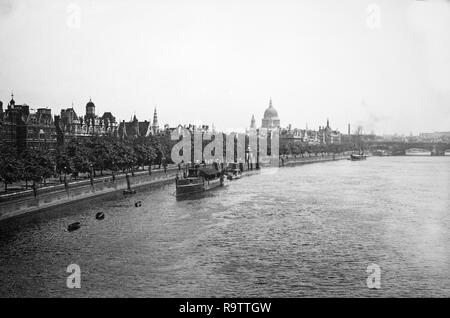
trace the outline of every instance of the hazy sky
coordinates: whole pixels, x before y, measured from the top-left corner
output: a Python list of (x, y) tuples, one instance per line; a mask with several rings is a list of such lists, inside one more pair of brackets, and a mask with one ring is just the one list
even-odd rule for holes
[(97, 112), (111, 111), (119, 119), (129, 120), (135, 113), (140, 120), (152, 119), (153, 109), (157, 105), (160, 124), (197, 123), (213, 124), (220, 129), (241, 129), (247, 127), (253, 113), (259, 125), (270, 97), (278, 112), (283, 126), (305, 127), (306, 123), (312, 128), (325, 124), (328, 116), (332, 126), (346, 132), (347, 123), (364, 125), (365, 130), (380, 133), (416, 133), (424, 131), (450, 131), (450, 1), (362, 0), (257, 1), (165, 0), (128, 1), (122, 0), (69, 1), (59, 0), (0, 0), (0, 100), (7, 104), (12, 90), (17, 103), (27, 103), (33, 108), (50, 106), (55, 114), (73, 103), (78, 114), (84, 114), (85, 105), (91, 96), (97, 107)]

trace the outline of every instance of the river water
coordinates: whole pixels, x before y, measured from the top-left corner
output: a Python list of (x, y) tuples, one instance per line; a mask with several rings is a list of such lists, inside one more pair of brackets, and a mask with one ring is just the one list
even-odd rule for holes
[[(392, 296), (450, 296), (450, 157), (385, 157), (356, 162), (345, 160), (266, 170), (258, 174), (231, 182), (228, 186), (191, 200), (177, 201), (174, 196), (174, 184), (141, 190), (133, 198), (116, 194), (5, 221), (0, 224), (0, 297), (35, 296), (41, 297), (58, 296), (190, 297), (263, 296), (294, 297), (317, 296), (365, 296), (369, 297)], [(66, 288), (67, 266), (74, 263), (81, 268), (81, 289)], [(381, 268), (381, 289), (367, 288), (367, 267), (375, 263)], [(77, 232), (66, 232), (67, 225), (80, 220), (82, 226)], [(103, 210), (107, 217), (102, 221), (95, 220), (95, 214)], [(134, 202), (142, 200), (142, 207), (135, 208)]]

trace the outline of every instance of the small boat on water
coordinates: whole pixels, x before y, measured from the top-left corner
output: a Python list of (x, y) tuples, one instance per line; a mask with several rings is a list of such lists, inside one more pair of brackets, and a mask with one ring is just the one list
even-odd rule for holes
[(102, 220), (106, 217), (105, 216), (104, 212), (100, 212), (96, 213), (96, 219), (98, 220)]
[(81, 226), (80, 222), (76, 222), (71, 224), (68, 226), (68, 231), (71, 232), (79, 229)]
[(237, 163), (229, 163), (226, 169), (226, 171), (227, 179), (230, 180), (240, 179), (242, 176), (242, 172), (239, 164)]
[(225, 177), (224, 169), (220, 169), (217, 163), (214, 163), (213, 166), (201, 166), (197, 164), (190, 168), (185, 169), (182, 176), (180, 178), (177, 174), (176, 181), (176, 197), (188, 196), (192, 194), (198, 193), (210, 190), (224, 185)]
[(357, 153), (359, 154), (351, 154), (350, 159), (353, 161), (364, 160), (368, 157), (362, 152)]

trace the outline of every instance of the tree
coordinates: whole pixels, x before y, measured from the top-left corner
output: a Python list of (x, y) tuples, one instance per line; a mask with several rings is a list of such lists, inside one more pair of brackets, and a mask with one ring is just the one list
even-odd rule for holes
[(23, 161), (22, 167), (23, 171), (22, 176), (26, 183), (26, 188), (28, 188), (28, 181), (39, 182), (40, 182), (41, 178), (41, 174), (39, 172), (38, 164), (36, 158), (31, 151), (27, 150), (25, 150), (22, 154), (22, 163)]
[(300, 145), (300, 153), (303, 158), (305, 153), (307, 151), (307, 147), (308, 147), (306, 143), (302, 142)]
[(90, 149), (89, 154), (90, 157), (89, 160), (94, 166), (94, 177), (96, 169), (100, 170), (101, 175), (103, 175), (103, 171), (108, 168), (111, 164), (110, 160), (112, 155), (113, 148), (111, 142), (111, 140), (105, 137), (101, 137), (95, 136), (88, 144), (88, 148)]
[(30, 168), (34, 163), (31, 160), (31, 158), (29, 158), (29, 154), (28, 151), (25, 151), (22, 155), (22, 176), (21, 176), (25, 181), (26, 185), (25, 185), (27, 190), (28, 188), (28, 181), (32, 180), (32, 172)]
[(133, 142), (133, 149), (136, 156), (136, 162), (138, 165), (143, 167), (144, 170), (144, 164), (150, 164), (157, 156), (157, 150), (152, 143), (152, 140), (148, 137), (138, 137), (140, 138), (136, 138)]
[(156, 150), (156, 161), (160, 164), (161, 164), (163, 157), (167, 163), (173, 163), (173, 162), (171, 158), (171, 152), (172, 148), (176, 143), (178, 141), (172, 141), (170, 135), (171, 134), (163, 134), (155, 137), (151, 136), (152, 140), (151, 142)]
[(26, 184), (30, 179), (34, 183), (39, 183), (43, 180), (46, 185), (46, 179), (51, 177), (54, 172), (55, 162), (55, 158), (53, 154), (39, 148), (37, 149), (28, 149), (22, 152), (20, 155), (22, 163), (22, 172), (21, 177), (26, 180)]
[(42, 178), (44, 182), (44, 187), (46, 184), (46, 179), (51, 177), (54, 175), (55, 161), (55, 157), (53, 153), (45, 151), (42, 149), (38, 149), (34, 151), (37, 158), (37, 163), (40, 170), (40, 173)]
[(0, 143), (0, 179), (4, 184), (5, 191), (7, 191), (7, 185), (20, 180), (21, 172), (21, 162), (22, 161), (18, 160), (17, 150), (14, 146), (8, 145), (4, 143)]
[(56, 153), (55, 160), (56, 167), (56, 171), (60, 176), (60, 180), (62, 183), (61, 176), (64, 174), (69, 173), (69, 174), (73, 173), (72, 164), (71, 158), (69, 156), (67, 147), (63, 146), (58, 148)]
[(89, 159), (90, 158), (89, 153), (89, 149), (81, 142), (75, 139), (71, 140), (67, 146), (67, 155), (71, 158), (72, 168), (72, 173), (76, 180), (79, 173), (91, 173), (91, 163)]
[(136, 163), (137, 159), (132, 146), (128, 141), (116, 140), (114, 146), (114, 151), (113, 160), (116, 166), (124, 172), (132, 169)]

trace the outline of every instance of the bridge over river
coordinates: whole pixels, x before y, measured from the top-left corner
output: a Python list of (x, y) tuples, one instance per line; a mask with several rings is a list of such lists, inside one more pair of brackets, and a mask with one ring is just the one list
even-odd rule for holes
[(450, 155), (450, 143), (440, 142), (402, 142), (375, 141), (368, 143), (368, 147), (371, 151), (382, 150), (388, 151), (395, 155), (402, 155), (420, 153), (430, 153), (431, 156), (439, 156)]

